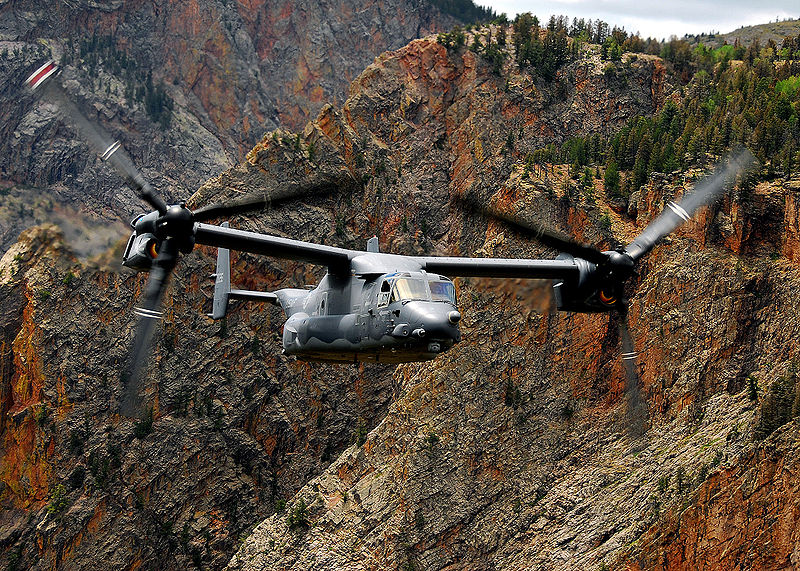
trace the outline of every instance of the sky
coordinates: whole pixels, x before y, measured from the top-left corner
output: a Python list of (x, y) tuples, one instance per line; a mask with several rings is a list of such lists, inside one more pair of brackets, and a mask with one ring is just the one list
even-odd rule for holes
[(505, 12), (510, 18), (521, 12), (531, 12), (546, 22), (550, 15), (566, 15), (570, 18), (600, 19), (612, 26), (623, 26), (630, 34), (638, 31), (643, 38), (667, 39), (673, 35), (680, 37), (686, 34), (695, 34), (713, 32), (726, 33), (743, 26), (766, 23), (771, 21), (800, 18), (800, 0), (690, 0), (485, 0), (476, 0), (476, 4), (492, 7), (498, 14)]

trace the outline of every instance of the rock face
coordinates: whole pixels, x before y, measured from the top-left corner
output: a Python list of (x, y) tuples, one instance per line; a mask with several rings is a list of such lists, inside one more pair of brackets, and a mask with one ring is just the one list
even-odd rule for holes
[[(356, 432), (373, 427), (392, 394), (390, 371), (307, 367), (277, 355), (277, 314), (260, 308), (231, 317), (221, 325), (202, 318), (204, 296), (199, 284), (211, 270), (209, 258), (194, 256), (174, 282), (168, 311), (174, 317), (164, 322), (154, 353), (151, 390), (155, 419), (151, 428), (120, 418), (116, 412), (120, 383), (119, 370), (130, 345), (131, 310), (142, 280), (79, 264), (68, 252), (54, 226), (27, 231), (2, 259), (3, 336), (0, 447), (3, 560), (25, 568), (153, 568), (222, 567), (248, 527), (268, 514), (355, 439)], [(277, 269), (283, 283), (294, 283), (291, 267), (282, 267), (289, 275)]]
[(456, 22), (421, 0), (387, 0), (354, 7), (351, 2), (246, 1), (205, 0), (197, 2), (74, 2), (50, 4), (35, 0), (0, 4), (0, 187), (28, 197), (23, 211), (0, 208), (0, 248), (4, 250), (31, 221), (62, 221), (52, 211), (79, 204), (81, 213), (70, 213), (70, 219), (113, 220), (140, 212), (143, 205), (70, 129), (58, 121), (53, 106), (37, 104), (21, 88), (22, 80), (46, 58), (53, 57), (64, 65), (66, 88), (90, 117), (101, 124), (123, 143), (152, 184), (172, 201), (185, 200), (201, 184), (241, 159), (266, 132), (282, 126), (299, 130), (326, 102), (344, 99), (349, 82), (381, 51), (400, 47), (416, 37), (450, 27)]
[[(430, 364), (401, 366), (394, 373), (402, 392), (362, 446), (353, 446), (294, 497), (285, 510), (260, 524), (231, 561), (229, 569), (470, 569), (713, 568), (721, 558), (736, 566), (732, 553), (747, 555), (753, 565), (780, 568), (792, 562), (798, 498), (791, 483), (794, 423), (761, 443), (753, 444), (754, 426), (771, 412), (748, 396), (747, 377), (760, 379), (762, 396), (774, 379), (788, 374), (798, 355), (800, 273), (792, 261), (775, 253), (790, 250), (796, 233), (792, 223), (792, 182), (760, 185), (751, 196), (731, 198), (656, 250), (645, 262), (632, 298), (631, 315), (650, 427), (642, 437), (627, 431), (617, 328), (609, 316), (559, 315), (531, 311), (531, 298), (547, 291), (487, 280), (460, 280), (464, 343)], [(597, 222), (607, 204), (570, 198), (546, 179), (530, 182), (522, 174), (518, 159), (528, 149), (565, 136), (573, 124), (603, 132), (633, 113), (646, 113), (660, 105), (668, 85), (658, 60), (631, 61), (610, 85), (591, 56), (561, 71), (556, 85), (545, 86), (511, 66), (499, 78), (485, 77), (481, 59), (470, 52), (447, 53), (441, 46), (420, 40), (378, 59), (355, 83), (341, 112), (328, 108), (304, 133), (304, 143), (316, 149), (332, 140), (340, 150), (336, 159), (360, 174), (359, 164), (369, 165), (364, 189), (372, 209), (346, 219), (342, 238), (380, 228), (394, 251), (505, 255), (542, 254), (494, 223), (487, 224), (454, 207), (457, 196), (475, 195), (513, 209), (526, 209), (592, 243), (608, 237)], [(634, 219), (612, 215), (612, 231), (620, 238), (633, 238), (671, 196), (687, 190), (696, 174), (652, 180), (638, 196)], [(276, 176), (288, 156), (274, 140), (266, 139), (248, 156), (251, 163)], [(751, 543), (768, 529), (770, 546), (762, 552)], [(519, 134), (512, 149), (504, 145), (508, 133)], [(783, 484), (768, 485), (780, 469)], [(737, 491), (743, 480), (756, 493)], [(300, 151), (292, 163), (307, 159)]]
[(736, 464), (712, 474), (693, 494), (687, 508), (683, 510), (671, 509), (660, 522), (645, 533), (641, 540), (641, 554), (630, 567), (636, 569), (672, 569), (677, 568), (738, 569), (742, 567), (764, 569), (793, 569), (800, 565), (797, 507), (798, 489), (797, 479), (798, 427), (795, 421), (776, 433), (767, 444), (743, 454)]
[[(278, 348), (279, 311), (270, 307), (235, 307), (223, 325), (200, 317), (212, 292), (202, 284), (214, 252), (203, 249), (182, 259), (175, 273), (148, 382), (155, 422), (135, 424), (114, 414), (119, 395), (118, 370), (131, 339), (131, 309), (144, 281), (73, 260), (51, 227), (28, 232), (0, 261), (3, 314), (0, 450), (3, 562), (27, 568), (118, 568), (344, 569), (579, 569), (633, 567), (703, 568), (727, 552), (745, 553), (770, 524), (763, 512), (781, 522), (770, 534), (772, 548), (749, 560), (770, 565), (790, 560), (797, 497), (792, 486), (794, 421), (754, 444), (752, 437), (768, 414), (766, 393), (798, 358), (800, 270), (784, 253), (797, 232), (776, 222), (790, 218), (791, 180), (762, 186), (745, 202), (735, 196), (658, 247), (641, 267), (630, 310), (650, 428), (640, 437), (627, 430), (618, 330), (612, 316), (550, 313), (548, 286), (475, 279), (458, 281), (464, 341), (433, 362), (388, 368), (306, 365), (282, 357)], [(575, 197), (561, 168), (525, 175), (526, 153), (579, 132), (609, 133), (632, 116), (654, 112), (672, 90), (669, 76), (658, 58), (625, 58), (614, 76), (606, 76), (595, 45), (548, 83), (508, 58), (500, 73), (475, 51), (446, 49), (430, 37), (382, 55), (355, 80), (342, 107), (326, 106), (300, 134), (277, 130), (256, 144), (246, 161), (204, 185), (192, 199), (193, 205), (322, 180), (329, 189), (285, 207), (233, 219), (232, 226), (356, 248), (378, 233), (384, 252), (544, 257), (553, 254), (458, 204), (462, 196), (529, 213), (592, 244), (633, 237), (692, 176), (654, 179), (639, 193), (633, 219), (610, 210), (598, 189), (593, 200)], [(318, 280), (321, 269), (241, 255), (234, 263), (234, 282), (250, 290), (297, 286)], [(704, 500), (732, 523), (751, 506), (747, 530), (705, 519)], [(762, 225), (757, 216), (767, 205), (786, 205)], [(787, 476), (782, 486), (762, 485), (779, 472)]]
[(787, 188), (784, 212), (784, 227), (786, 235), (783, 245), (783, 254), (792, 261), (797, 262), (800, 260), (800, 180), (795, 179), (786, 185)]

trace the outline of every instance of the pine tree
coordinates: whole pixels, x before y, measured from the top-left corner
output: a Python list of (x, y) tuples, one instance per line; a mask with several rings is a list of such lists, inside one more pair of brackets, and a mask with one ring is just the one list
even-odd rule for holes
[(652, 147), (652, 142), (648, 133), (645, 133), (639, 144), (635, 162), (632, 183), (632, 190), (637, 190), (646, 182), (648, 175), (648, 168)]
[(505, 46), (506, 44), (507, 33), (505, 24), (500, 24), (497, 29), (496, 36), (496, 41), (499, 46)]
[(615, 197), (620, 195), (620, 175), (619, 168), (616, 162), (612, 157), (606, 167), (604, 178), (604, 190), (608, 196)]
[(527, 48), (530, 44), (533, 25), (533, 16), (529, 13), (519, 14), (515, 20), (513, 26), (513, 30), (512, 41), (516, 51), (517, 61), (521, 64), (525, 61)]

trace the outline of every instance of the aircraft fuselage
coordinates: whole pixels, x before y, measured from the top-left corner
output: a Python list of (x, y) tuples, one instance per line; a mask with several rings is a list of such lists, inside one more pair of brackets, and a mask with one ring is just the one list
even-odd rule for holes
[(460, 317), (456, 304), (455, 289), (451, 281), (441, 275), (406, 271), (363, 277), (352, 276), (341, 278), (328, 274), (314, 290), (285, 289), (274, 292), (288, 317), (283, 329), (283, 348), (285, 353), (303, 360), (345, 362), (374, 362), (395, 363), (430, 360), (453, 346), (461, 338), (458, 324)]

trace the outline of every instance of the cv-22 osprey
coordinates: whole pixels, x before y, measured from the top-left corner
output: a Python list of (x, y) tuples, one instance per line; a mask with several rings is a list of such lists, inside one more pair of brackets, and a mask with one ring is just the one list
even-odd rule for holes
[[(26, 85), (54, 101), (100, 155), (123, 175), (127, 183), (154, 211), (136, 217), (123, 259), (124, 266), (151, 273), (140, 306), (136, 309), (139, 319), (129, 370), (128, 388), (122, 404), (123, 413), (135, 411), (139, 380), (155, 322), (161, 316), (159, 308), (167, 281), (180, 253), (188, 253), (198, 244), (218, 248), (212, 318), (224, 318), (231, 298), (276, 303), (286, 314), (282, 340), (284, 353), (306, 360), (396, 363), (429, 360), (449, 349), (461, 339), (454, 277), (552, 279), (557, 307), (562, 311), (593, 312), (617, 311), (620, 315), (622, 351), (629, 383), (638, 384), (634, 345), (628, 331), (625, 286), (634, 274), (635, 265), (656, 243), (720, 195), (725, 187), (753, 158), (746, 152), (737, 153), (678, 203), (673, 202), (629, 244), (616, 250), (602, 251), (497, 212), (490, 213), (561, 252), (555, 259), (507, 259), (468, 257), (407, 256), (379, 252), (377, 237), (368, 241), (366, 251), (359, 251), (231, 228), (227, 224), (213, 225), (205, 222), (249, 209), (265, 207), (265, 197), (214, 205), (191, 210), (184, 204), (167, 205), (144, 179), (121, 147), (82, 115), (58, 82), (59, 67), (49, 61), (30, 76)], [(228, 251), (233, 250), (325, 266), (328, 272), (313, 289), (281, 289), (270, 293), (232, 289)]]

